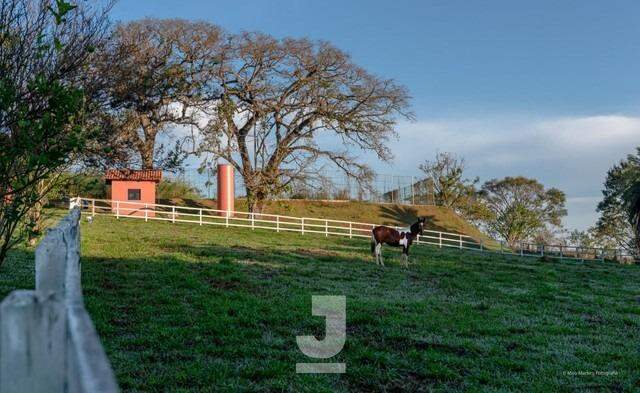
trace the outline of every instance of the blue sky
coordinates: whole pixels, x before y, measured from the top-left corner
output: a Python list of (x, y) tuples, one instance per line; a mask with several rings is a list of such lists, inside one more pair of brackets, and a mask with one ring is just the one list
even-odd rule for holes
[(120, 0), (114, 11), (115, 20), (129, 20), (146, 16), (202, 19), (218, 24), (230, 32), (261, 31), (280, 37), (291, 36), (327, 40), (351, 54), (355, 62), (379, 75), (395, 79), (409, 88), (417, 121), (412, 124), (399, 124), (400, 139), (392, 145), (397, 158), (392, 164), (377, 163), (373, 157), (365, 156), (375, 168), (384, 173), (415, 174), (418, 162), (434, 155), (436, 151), (450, 151), (466, 156), (471, 176), (479, 175), (483, 180), (515, 174), (536, 177), (546, 184), (562, 188), (569, 197), (567, 227), (585, 228), (596, 220), (594, 209), (607, 168), (633, 150), (640, 142), (640, 2), (634, 1), (320, 1), (240, 1), (184, 0), (180, 1)]

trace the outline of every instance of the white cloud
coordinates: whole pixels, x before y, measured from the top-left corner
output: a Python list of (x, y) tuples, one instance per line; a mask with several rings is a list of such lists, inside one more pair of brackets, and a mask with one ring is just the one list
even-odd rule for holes
[(549, 119), (511, 118), (490, 118), (466, 120), (455, 120), (402, 124), (397, 128), (401, 139), (393, 144), (395, 149), (412, 146), (414, 150), (418, 146), (431, 150), (452, 151), (462, 154), (470, 153), (500, 164), (514, 163), (531, 160), (534, 149), (537, 157), (556, 157), (560, 154), (580, 155), (585, 154), (600, 154), (604, 150), (631, 146), (640, 140), (640, 118), (614, 115), (600, 116)]
[(391, 144), (396, 158), (390, 167), (380, 163), (375, 166), (379, 171), (389, 173), (415, 173), (419, 163), (434, 156), (436, 152), (448, 151), (464, 156), (468, 163), (470, 176), (480, 176), (483, 180), (511, 175), (521, 175), (537, 178), (546, 185), (561, 188), (568, 196), (569, 216), (566, 221), (566, 226), (582, 228), (592, 224), (596, 218), (595, 207), (600, 199), (600, 191), (607, 171), (613, 164), (634, 151), (636, 145), (640, 145), (640, 117), (614, 115), (550, 118), (516, 117), (494, 117), (430, 121), (402, 124), (398, 127), (399, 139)]
[(573, 150), (580, 150), (580, 152), (598, 151), (604, 147), (622, 145), (637, 142), (640, 135), (640, 118), (612, 115), (607, 116), (595, 116), (579, 118), (570, 118), (547, 121), (542, 122), (538, 127), (543, 135), (556, 140), (561, 144), (573, 145)]

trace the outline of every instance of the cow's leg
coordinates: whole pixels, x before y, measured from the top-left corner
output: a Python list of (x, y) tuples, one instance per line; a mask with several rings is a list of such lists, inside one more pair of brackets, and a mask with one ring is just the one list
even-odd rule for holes
[(378, 258), (378, 261), (381, 266), (384, 266), (384, 264), (382, 252), (382, 243), (378, 243), (376, 250)]
[(371, 246), (372, 256), (374, 256), (377, 264), (377, 243), (376, 241), (372, 241)]
[(371, 252), (374, 257), (375, 255), (375, 248), (377, 244), (377, 240), (376, 240), (374, 232), (372, 230), (371, 243)]
[(376, 241), (373, 246), (373, 256), (374, 254), (376, 264), (379, 264), (379, 243)]
[(402, 258), (405, 265), (405, 267), (409, 268), (408, 267), (408, 245), (403, 247), (403, 251)]

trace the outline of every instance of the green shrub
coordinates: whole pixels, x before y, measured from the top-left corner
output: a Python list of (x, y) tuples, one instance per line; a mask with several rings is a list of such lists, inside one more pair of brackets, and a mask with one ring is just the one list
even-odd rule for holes
[(186, 180), (163, 180), (157, 185), (156, 195), (158, 199), (184, 198), (185, 199), (197, 199), (202, 197), (200, 191)]
[(91, 198), (103, 199), (107, 198), (107, 188), (106, 183), (102, 175), (83, 173), (65, 173), (61, 175), (60, 182), (53, 188), (48, 196), (48, 200), (59, 200), (68, 197), (72, 197), (79, 196)]

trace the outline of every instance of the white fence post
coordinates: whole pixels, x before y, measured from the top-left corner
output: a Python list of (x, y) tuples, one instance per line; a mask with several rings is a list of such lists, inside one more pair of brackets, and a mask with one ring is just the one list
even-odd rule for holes
[(67, 251), (64, 245), (63, 233), (59, 229), (55, 228), (50, 230), (37, 246), (35, 252), (35, 278), (36, 290), (44, 293), (55, 292), (63, 292), (65, 288), (66, 266), (65, 260), (67, 256)]
[(116, 201), (116, 217), (118, 220), (120, 215), (119, 212), (119, 205), (120, 201)]
[(17, 290), (11, 293), (0, 305), (0, 393), (16, 393), (27, 392), (31, 393), (60, 392), (65, 391), (65, 360), (67, 347), (65, 310), (63, 301), (54, 294), (46, 294), (36, 291)]
[(303, 236), (304, 234), (304, 220), (306, 219), (302, 218), (301, 221), (301, 230)]
[(254, 214), (252, 211), (251, 216), (251, 229), (254, 230), (255, 228), (255, 221)]
[[(0, 393), (35, 392), (97, 392), (114, 393), (118, 391), (117, 383), (92, 322), (83, 305), (81, 286), (79, 245), (80, 235), (80, 206), (76, 206), (57, 226), (49, 230), (36, 249), (35, 258), (36, 291), (17, 290), (11, 293), (0, 305)], [(115, 211), (119, 216), (119, 203)]]
[(73, 210), (76, 207), (80, 207), (81, 210), (82, 208), (82, 198), (79, 196), (71, 198), (70, 196), (69, 205), (69, 210)]
[(145, 222), (149, 221), (148, 220), (148, 205), (149, 204), (145, 203), (144, 212)]
[(459, 235), (459, 249), (462, 249), (463, 245), (462, 237), (463, 236)]
[(352, 224), (353, 223), (349, 222), (349, 237), (351, 240), (353, 236), (352, 229)]
[(276, 215), (276, 231), (279, 232), (280, 232), (280, 219), (279, 221), (280, 216), (278, 215)]
[(229, 213), (227, 212), (225, 212), (225, 225), (228, 229), (229, 225)]
[(443, 238), (442, 240), (442, 232), (439, 232), (439, 248), (442, 248), (442, 244), (443, 246), (442, 242)]
[(328, 220), (325, 220), (325, 237), (328, 237)]
[(202, 226), (203, 224), (203, 210), (201, 209), (199, 209), (199, 225)]
[(68, 330), (67, 373), (66, 378), (68, 386), (66, 392), (108, 392), (115, 393), (119, 391), (116, 380), (97, 333), (89, 315), (82, 306), (68, 306), (67, 315), (68, 319), (67, 324)]
[(175, 219), (176, 215), (175, 206), (172, 206), (172, 223), (175, 223)]

